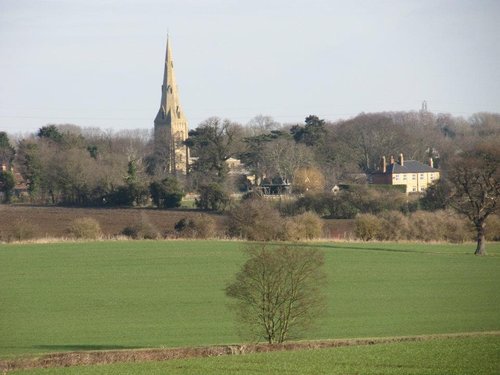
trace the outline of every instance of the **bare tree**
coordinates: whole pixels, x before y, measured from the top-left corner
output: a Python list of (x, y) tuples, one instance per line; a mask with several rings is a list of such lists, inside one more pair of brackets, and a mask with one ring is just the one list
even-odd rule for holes
[(247, 124), (246, 129), (250, 134), (250, 136), (256, 136), (268, 133), (274, 130), (278, 130), (281, 126), (280, 122), (276, 122), (271, 116), (265, 116), (261, 114), (251, 119)]
[(322, 192), (325, 187), (325, 179), (324, 175), (321, 170), (317, 168), (310, 167), (308, 168), (301, 168), (295, 171), (293, 183), (294, 188), (294, 192), (298, 193), (313, 192)]
[(263, 153), (265, 159), (264, 168), (268, 176), (278, 176), (284, 179), (292, 179), (296, 170), (302, 167), (309, 166), (314, 163), (314, 156), (312, 151), (306, 146), (302, 144), (297, 144), (292, 140), (281, 138), (278, 139), (265, 145)]
[(474, 226), (477, 232), (477, 246), (475, 252), (476, 255), (486, 255), (485, 244), (485, 236), (486, 220), (488, 216), (497, 210), (500, 197), (500, 142), (491, 141), (478, 144), (463, 152), (450, 162), (448, 178), (452, 186), (452, 191), (449, 201), (450, 205), (459, 212), (467, 216)]
[(249, 258), (236, 275), (235, 280), (226, 287), (226, 295), (235, 299), (235, 308), (238, 318), (256, 337), (263, 338), (270, 344), (281, 343), (290, 337), (309, 327), (324, 309), (322, 288), (325, 278), (322, 268), (324, 261), (323, 254), (315, 249), (291, 247), (287, 246), (273, 247), (263, 244), (259, 244), (250, 247), (246, 250)]

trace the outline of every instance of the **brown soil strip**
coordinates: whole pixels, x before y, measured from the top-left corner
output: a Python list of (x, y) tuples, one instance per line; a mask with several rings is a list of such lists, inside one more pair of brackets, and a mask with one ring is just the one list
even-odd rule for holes
[(281, 351), (303, 350), (365, 345), (422, 341), (438, 339), (472, 337), (479, 336), (500, 336), (500, 331), (492, 331), (490, 332), (480, 332), (449, 334), (372, 338), (326, 340), (318, 341), (302, 341), (271, 345), (265, 344), (231, 345), (225, 345), (202, 347), (159, 349), (119, 350), (69, 352), (48, 354), (39, 357), (0, 361), (0, 370), (4, 374), (12, 370), (38, 368), (63, 367), (87, 365), (140, 362), (149, 361), (162, 361), (176, 359), (197, 358), (218, 356)]
[[(70, 223), (77, 218), (89, 217), (98, 221), (106, 238), (121, 234), (124, 228), (140, 222), (148, 223), (158, 230), (160, 234), (172, 234), (176, 223), (183, 218), (199, 215), (200, 211), (188, 209), (167, 209), (169, 210), (146, 208), (85, 208), (49, 206), (11, 205), (0, 204), (0, 242), (12, 240), (15, 236), (16, 228), (23, 227), (33, 232), (33, 238), (65, 238), (68, 234), (67, 230)], [(332, 219), (324, 219), (325, 237), (339, 240), (351, 238), (354, 227), (354, 220)], [(224, 235), (226, 217), (218, 214), (203, 212), (210, 215), (215, 220), (217, 230), (220, 236)]]
[[(183, 218), (199, 215), (200, 211), (185, 209), (170, 209), (166, 210), (160, 209), (136, 208), (81, 208), (46, 206), (6, 205), (0, 204), (0, 241), (6, 241), (13, 240), (17, 229), (21, 228), (33, 232), (32, 238), (64, 238), (68, 236), (68, 228), (72, 221), (78, 218), (89, 217), (98, 221), (105, 237), (120, 235), (125, 227), (132, 226), (138, 223), (147, 223), (157, 230), (161, 235), (173, 232), (175, 224)], [(208, 213), (214, 219), (218, 230), (222, 231), (224, 224), (224, 217), (218, 214)]]

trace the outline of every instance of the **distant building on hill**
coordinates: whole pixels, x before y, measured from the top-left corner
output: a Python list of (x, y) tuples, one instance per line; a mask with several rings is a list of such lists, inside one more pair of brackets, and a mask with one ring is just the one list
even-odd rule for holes
[(166, 167), (168, 173), (187, 173), (189, 160), (189, 149), (182, 143), (188, 138), (188, 122), (181, 108), (175, 77), (172, 54), (169, 38), (167, 37), (166, 55), (162, 87), (161, 101), (159, 110), (154, 121), (155, 154), (162, 156), (167, 164)]
[(396, 163), (393, 156), (390, 157), (389, 163), (386, 162), (385, 156), (382, 157), (379, 170), (373, 173), (369, 177), (369, 182), (373, 184), (400, 185), (406, 185), (406, 193), (414, 193), (426, 191), (427, 187), (440, 178), (440, 174), (439, 170), (434, 168), (432, 158), (429, 158), (429, 164), (424, 164), (418, 161), (412, 160), (404, 160), (403, 154), (400, 154), (399, 159)]

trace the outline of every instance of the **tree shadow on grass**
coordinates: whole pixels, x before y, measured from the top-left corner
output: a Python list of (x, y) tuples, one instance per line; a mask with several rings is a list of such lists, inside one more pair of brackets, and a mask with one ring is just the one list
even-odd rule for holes
[(81, 351), (104, 350), (115, 350), (134, 349), (138, 349), (141, 347), (133, 346), (111, 345), (103, 345), (91, 344), (85, 345), (75, 344), (60, 345), (35, 345), (31, 348), (52, 351)]
[(323, 243), (319, 244), (290, 244), (290, 246), (309, 247), (315, 247), (331, 249), (348, 250), (375, 251), (381, 252), (400, 253), (415, 253), (425, 255), (465, 255), (470, 254), (466, 251), (454, 252), (450, 252), (446, 251), (440, 252), (441, 251), (436, 251), (414, 250), (410, 248), (401, 248), (399, 249), (389, 248), (382, 246), (379, 247), (375, 246), (343, 246), (340, 244), (328, 244)]

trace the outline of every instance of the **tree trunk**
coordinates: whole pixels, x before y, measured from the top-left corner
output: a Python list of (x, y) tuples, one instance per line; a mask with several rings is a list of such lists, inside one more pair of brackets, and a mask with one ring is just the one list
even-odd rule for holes
[(479, 255), (482, 256), (486, 255), (485, 244), (485, 224), (486, 223), (482, 222), (476, 225), (477, 233), (477, 246), (475, 251), (475, 255)]

